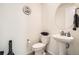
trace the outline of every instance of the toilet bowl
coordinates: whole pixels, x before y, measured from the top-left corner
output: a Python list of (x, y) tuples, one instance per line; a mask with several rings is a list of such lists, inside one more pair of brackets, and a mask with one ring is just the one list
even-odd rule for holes
[(41, 44), (40, 42), (36, 43), (32, 46), (32, 48), (35, 53), (35, 55), (41, 55), (45, 54), (44, 50), (45, 50), (47, 45), (49, 41), (49, 33), (47, 32), (42, 32), (40, 38)]
[(35, 52), (35, 55), (41, 55), (45, 52), (44, 51), (45, 44), (41, 43), (37, 43), (32, 46), (32, 47)]

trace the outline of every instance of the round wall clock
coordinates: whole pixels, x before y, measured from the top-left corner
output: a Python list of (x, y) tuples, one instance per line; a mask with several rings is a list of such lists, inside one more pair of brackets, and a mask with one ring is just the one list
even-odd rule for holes
[(23, 8), (23, 12), (27, 15), (30, 15), (31, 14), (31, 10), (28, 6), (24, 6)]

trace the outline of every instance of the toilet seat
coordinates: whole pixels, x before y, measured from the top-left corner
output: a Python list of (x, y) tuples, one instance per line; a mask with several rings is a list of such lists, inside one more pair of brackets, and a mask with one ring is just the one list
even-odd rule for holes
[(35, 51), (43, 49), (45, 46), (45, 44), (41, 43), (37, 43), (32, 46), (34, 50), (37, 50)]

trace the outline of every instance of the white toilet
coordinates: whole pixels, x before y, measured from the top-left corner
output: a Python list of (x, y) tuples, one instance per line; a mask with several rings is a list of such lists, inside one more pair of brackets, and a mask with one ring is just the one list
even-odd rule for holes
[(33, 45), (32, 48), (35, 53), (35, 55), (44, 55), (45, 54), (44, 50), (45, 50), (47, 45), (49, 41), (49, 33), (47, 32), (42, 32), (41, 35), (40, 41), (42, 42), (39, 42)]

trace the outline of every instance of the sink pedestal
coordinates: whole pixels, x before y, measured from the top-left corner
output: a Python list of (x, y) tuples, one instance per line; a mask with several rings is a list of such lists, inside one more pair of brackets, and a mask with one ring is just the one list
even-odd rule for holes
[(53, 37), (56, 41), (58, 44), (58, 51), (59, 53), (57, 54), (62, 55), (66, 55), (68, 53), (66, 47), (66, 43), (67, 43), (71, 44), (69, 43), (74, 39), (71, 35), (71, 37), (63, 36), (59, 34), (55, 34), (57, 35), (53, 35)]
[(59, 55), (66, 55), (66, 44), (62, 42), (61, 44), (61, 42), (57, 42), (58, 44)]

